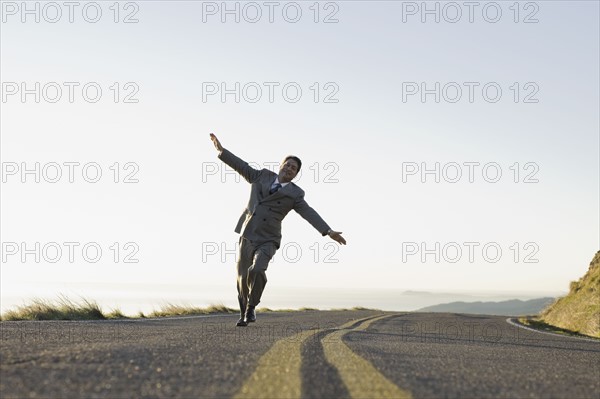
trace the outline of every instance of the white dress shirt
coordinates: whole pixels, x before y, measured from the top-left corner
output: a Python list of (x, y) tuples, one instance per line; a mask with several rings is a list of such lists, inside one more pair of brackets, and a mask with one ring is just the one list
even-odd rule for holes
[(277, 176), (273, 184), (272, 184), (270, 188), (272, 189), (275, 185), (279, 183), (283, 187), (280, 188), (286, 187), (285, 186), (290, 183), (288, 182), (284, 183), (280, 183), (279, 182), (278, 177), (279, 176)]

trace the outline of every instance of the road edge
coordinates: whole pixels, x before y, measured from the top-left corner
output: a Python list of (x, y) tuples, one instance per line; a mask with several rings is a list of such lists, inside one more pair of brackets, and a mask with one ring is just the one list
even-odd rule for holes
[(518, 322), (516, 318), (512, 317), (505, 318), (505, 320), (508, 324), (531, 331), (556, 337), (561, 337), (574, 339), (592, 342), (600, 343), (600, 339), (596, 339), (591, 337), (587, 338), (587, 337), (574, 336), (572, 335), (560, 334), (547, 331), (542, 331), (522, 324)]

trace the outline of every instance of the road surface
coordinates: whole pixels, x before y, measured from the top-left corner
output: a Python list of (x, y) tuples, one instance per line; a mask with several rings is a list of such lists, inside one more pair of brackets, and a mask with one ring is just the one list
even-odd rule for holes
[(368, 311), (307, 311), (258, 314), (258, 321), (245, 328), (235, 327), (238, 315), (223, 315), (122, 321), (0, 322), (0, 398), (367, 398), (600, 398), (600, 342), (529, 331), (507, 323), (506, 317), (433, 313), (399, 313)]

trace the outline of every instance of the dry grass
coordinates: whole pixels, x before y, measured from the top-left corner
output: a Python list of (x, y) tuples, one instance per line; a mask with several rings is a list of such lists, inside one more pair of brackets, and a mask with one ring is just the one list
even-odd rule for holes
[(163, 305), (160, 310), (156, 310), (150, 313), (148, 317), (157, 317), (180, 316), (202, 315), (224, 313), (238, 313), (240, 310), (227, 307), (221, 304), (215, 305), (211, 305), (205, 308), (171, 304)]
[(128, 319), (129, 317), (124, 314), (123, 314), (121, 310), (117, 308), (118, 309), (113, 309), (112, 311), (105, 315), (107, 319)]
[(45, 300), (37, 298), (33, 299), (30, 304), (20, 306), (13, 310), (9, 310), (2, 316), (1, 320), (103, 320), (107, 318), (103, 313), (99, 306), (96, 302), (81, 298), (81, 302), (76, 302), (62, 295), (57, 300), (53, 301)]
[(380, 309), (373, 308), (369, 308), (358, 306), (354, 306), (356, 307), (348, 308), (333, 308), (329, 310), (334, 311), (375, 311), (382, 312), (382, 310)]
[(281, 309), (273, 309), (266, 307), (263, 307), (255, 309), (260, 313), (279, 312), (289, 312), (310, 311), (319, 311), (319, 309), (307, 307), (302, 307), (298, 309), (285, 308)]
[(539, 321), (563, 329), (593, 337), (600, 338), (600, 251), (598, 251), (590, 264), (588, 272), (579, 280), (570, 283), (570, 291), (568, 295), (558, 299), (541, 313)]
[[(216, 314), (227, 314), (238, 313), (239, 309), (230, 308), (222, 304), (211, 305), (207, 307), (199, 307), (188, 305), (167, 304), (147, 315), (140, 311), (136, 316), (126, 316), (118, 307), (105, 314), (96, 302), (86, 299), (82, 299), (78, 302), (72, 300), (61, 294), (57, 300), (52, 301), (34, 298), (30, 303), (8, 311), (0, 317), (0, 320), (12, 321), (27, 320), (95, 320), (168, 317), (173, 316), (186, 316)], [(256, 309), (259, 313), (278, 312), (291, 312), (320, 311), (319, 309), (308, 307), (302, 307), (298, 309), (272, 309), (264, 307)], [(352, 307), (354, 308), (332, 309), (339, 311), (366, 310), (378, 310), (361, 307)]]
[[(0, 320), (10, 321), (33, 320), (95, 320), (118, 319), (130, 319), (119, 309), (114, 309), (108, 313), (104, 313), (98, 304), (94, 301), (86, 299), (82, 299), (78, 302), (72, 300), (61, 294), (57, 299), (53, 301), (36, 298), (27, 304), (8, 311), (0, 317)], [(222, 305), (211, 305), (205, 308), (190, 306), (167, 304), (159, 310), (156, 310), (147, 315), (140, 311), (135, 318), (159, 317), (190, 315), (199, 315), (223, 313), (234, 313), (239, 311)]]

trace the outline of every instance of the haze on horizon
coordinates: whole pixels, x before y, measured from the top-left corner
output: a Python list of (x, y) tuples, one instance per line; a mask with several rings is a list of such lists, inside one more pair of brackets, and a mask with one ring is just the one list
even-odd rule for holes
[[(0, 273), (0, 306), (34, 296), (54, 297), (59, 293), (154, 304), (177, 292), (201, 305), (218, 302), (235, 306), (235, 225), (248, 199), (250, 186), (219, 162), (207, 134), (214, 132), (228, 150), (259, 167), (273, 168), (288, 153), (303, 159), (302, 175), (294, 181), (306, 191), (306, 199), (333, 228), (343, 232), (349, 244), (339, 248), (292, 211), (283, 222), (283, 244), (269, 268), (264, 306), (277, 307), (275, 298), (290, 287), (292, 307), (307, 306), (302, 291), (405, 290), (440, 292), (517, 293), (560, 293), (584, 274), (599, 243), (599, 63), (598, 2), (540, 1), (536, 12), (521, 2), (518, 16), (503, 2), (501, 20), (492, 24), (476, 13), (474, 22), (421, 21), (421, 15), (407, 13), (407, 2), (332, 2), (337, 8), (319, 8), (318, 23), (310, 3), (300, 3), (302, 18), (295, 24), (279, 18), (251, 23), (241, 18), (239, 23), (208, 13), (202, 2), (156, 2), (137, 2), (136, 23), (121, 23), (134, 9), (122, 9), (117, 24), (107, 2), (99, 22), (90, 24), (76, 14), (74, 23), (25, 20), (4, 10), (0, 37), (2, 189), (0, 195), (2, 258)], [(103, 90), (98, 102), (88, 102), (80, 89), (90, 83)], [(39, 82), (39, 103), (33, 94), (9, 93), (23, 87), (34, 90)], [(39, 162), (40, 183), (34, 181), (36, 172), (22, 175), (23, 166), (32, 169)], [(13, 243), (37, 252), (21, 258)], [(73, 103), (68, 100), (69, 82), (75, 82)], [(297, 102), (288, 101), (299, 86), (302, 93)], [(57, 164), (63, 177), (52, 184)], [(56, 86), (64, 95), (54, 103)], [(339, 22), (322, 23), (329, 14)], [(69, 182), (69, 165), (73, 165), (73, 182)], [(92, 263), (97, 247), (103, 254)], [(527, 15), (539, 22), (524, 23)], [(263, 96), (253, 103), (259, 89)], [(99, 181), (91, 181), (99, 169)]]

